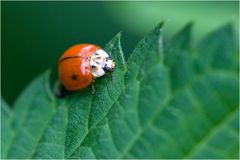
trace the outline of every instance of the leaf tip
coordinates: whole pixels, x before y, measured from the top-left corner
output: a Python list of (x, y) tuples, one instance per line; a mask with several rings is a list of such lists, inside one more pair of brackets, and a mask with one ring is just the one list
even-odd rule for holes
[(121, 36), (121, 32), (118, 33), (106, 44), (104, 48), (106, 49), (109, 48), (113, 48), (114, 46), (119, 44), (120, 42)]
[(169, 49), (171, 48), (175, 50), (177, 49), (184, 50), (191, 48), (191, 44), (192, 40), (191, 42), (192, 34), (191, 36), (193, 25), (194, 25), (193, 21), (191, 21), (189, 22), (176, 33), (174, 35), (170, 41), (170, 42), (167, 47)]
[[(114, 57), (115, 55), (115, 58), (120, 60), (122, 62), (119, 62), (123, 65), (121, 66), (125, 66), (122, 68), (125, 68), (126, 65), (124, 64), (126, 64), (124, 56), (122, 49), (121, 41), (122, 31), (119, 32), (115, 35), (113, 39), (108, 42), (105, 47), (106, 50), (113, 54), (112, 56)], [(116, 51), (113, 51), (114, 50)]]
[(186, 35), (184, 36), (190, 38), (192, 30), (194, 23), (195, 22), (191, 21), (189, 22), (185, 25), (176, 33), (174, 37), (175, 37), (175, 38), (179, 36)]
[(117, 37), (119, 39), (121, 39), (122, 33), (122, 31), (120, 31), (114, 36)]
[(122, 31), (121, 31), (117, 33), (111, 41), (111, 42), (115, 42), (115, 43), (118, 47), (119, 49), (123, 49), (121, 47), (121, 43)]
[(162, 32), (163, 27), (164, 25), (164, 21), (161, 22), (157, 25), (153, 31), (154, 33), (160, 36), (160, 35)]
[(232, 37), (234, 37), (235, 31), (236, 31), (234, 27), (234, 24), (231, 22), (229, 22), (227, 23), (218, 29), (214, 32), (212, 33), (220, 33), (220, 32), (230, 35)]

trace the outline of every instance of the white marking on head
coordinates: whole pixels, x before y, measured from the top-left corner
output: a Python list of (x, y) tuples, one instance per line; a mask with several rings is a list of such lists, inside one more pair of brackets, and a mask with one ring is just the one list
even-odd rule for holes
[(107, 71), (113, 71), (115, 67), (115, 63), (104, 50), (100, 49), (98, 49), (91, 57), (90, 61), (90, 65), (92, 68), (92, 75), (95, 77), (100, 77), (104, 75)]
[(100, 67), (97, 67), (92, 69), (92, 74), (95, 78), (100, 77), (104, 75), (105, 75), (105, 71)]
[(103, 58), (109, 57), (108, 53), (101, 49), (98, 49), (95, 53), (99, 55)]

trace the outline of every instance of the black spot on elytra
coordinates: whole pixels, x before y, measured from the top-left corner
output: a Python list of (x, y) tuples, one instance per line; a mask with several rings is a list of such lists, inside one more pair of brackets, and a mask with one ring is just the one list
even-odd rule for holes
[(73, 80), (77, 80), (78, 78), (78, 76), (74, 74), (71, 76), (72, 81)]

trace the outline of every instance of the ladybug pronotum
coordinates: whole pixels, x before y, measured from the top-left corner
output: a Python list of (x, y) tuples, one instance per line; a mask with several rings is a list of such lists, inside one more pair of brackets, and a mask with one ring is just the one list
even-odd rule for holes
[(115, 63), (113, 59), (102, 49), (98, 46), (90, 44), (78, 44), (80, 45), (75, 45), (66, 50), (59, 60), (59, 74), (60, 80), (63, 85), (67, 90), (72, 91), (76, 91), (85, 88), (91, 84), (94, 80), (95, 79), (104, 75), (108, 72), (114, 71), (115, 67)]

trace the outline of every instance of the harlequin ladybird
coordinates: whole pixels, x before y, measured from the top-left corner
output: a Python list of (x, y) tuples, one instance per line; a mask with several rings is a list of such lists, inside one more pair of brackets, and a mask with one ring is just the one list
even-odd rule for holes
[(87, 87), (88, 86), (98, 77), (100, 77), (106, 74), (106, 72), (110, 72), (114, 70), (115, 66), (115, 63), (113, 59), (102, 49), (98, 46), (90, 44), (78, 44), (80, 45), (75, 45), (66, 50), (60, 58), (59, 61), (59, 74), (60, 80), (63, 85), (67, 90), (72, 91), (80, 90)]

